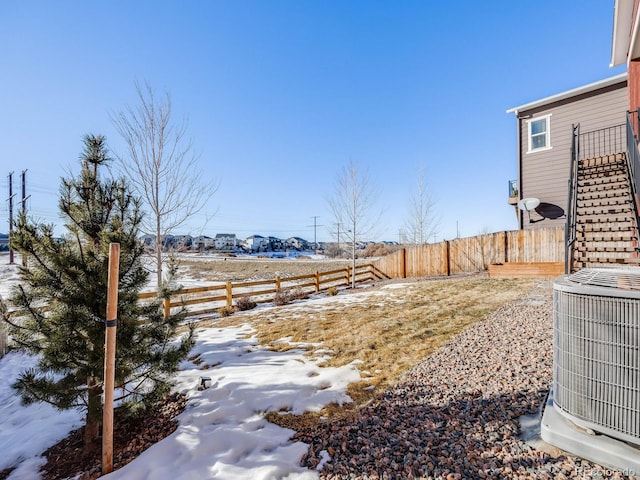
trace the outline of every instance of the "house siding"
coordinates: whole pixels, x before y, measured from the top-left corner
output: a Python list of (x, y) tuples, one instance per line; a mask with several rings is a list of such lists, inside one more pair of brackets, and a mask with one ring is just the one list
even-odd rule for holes
[[(541, 202), (556, 205), (565, 210), (567, 201), (572, 125), (580, 123), (581, 133), (625, 123), (628, 102), (626, 81), (607, 88), (527, 111), (519, 111), (518, 118), (520, 133), (520, 173), (522, 198), (533, 197), (538, 198)], [(528, 120), (550, 114), (550, 149), (528, 153), (528, 145), (529, 139)], [(528, 215), (524, 214), (522, 228), (536, 228), (551, 227), (564, 224), (565, 220), (564, 216), (556, 219), (547, 219), (529, 224)], [(531, 215), (532, 220), (540, 220), (540, 216), (535, 211)]]

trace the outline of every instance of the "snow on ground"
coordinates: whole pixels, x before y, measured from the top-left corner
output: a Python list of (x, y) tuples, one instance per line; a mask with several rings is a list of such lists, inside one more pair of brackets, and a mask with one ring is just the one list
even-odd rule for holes
[(40, 403), (24, 406), (11, 386), (20, 372), (35, 366), (36, 358), (20, 353), (9, 353), (0, 360), (0, 471), (20, 464), (20, 468), (13, 472), (11, 479), (29, 479), (38, 478), (37, 472), (40, 466), (45, 463), (41, 455), (45, 450), (67, 436), (69, 432), (83, 425), (83, 416), (78, 410), (71, 410), (60, 412), (48, 404)]
[[(130, 464), (104, 478), (114, 478), (167, 480), (200, 478), (223, 479), (233, 478), (270, 479), (274, 478), (305, 479), (317, 478), (317, 473), (299, 466), (300, 460), (308, 445), (289, 441), (294, 432), (265, 421), (264, 414), (272, 411), (297, 414), (307, 411), (316, 411), (331, 402), (341, 403), (351, 401), (345, 393), (347, 385), (360, 379), (355, 363), (337, 368), (317, 367), (321, 359), (309, 360), (300, 349), (274, 353), (259, 345), (249, 326), (240, 327), (199, 329), (197, 341), (189, 360), (182, 363), (176, 381), (176, 390), (189, 396), (186, 410), (178, 417), (179, 425), (173, 434), (150, 448)], [(35, 365), (36, 359), (20, 353), (10, 353), (0, 360), (0, 469), (17, 466), (8, 480), (36, 479), (44, 458), (40, 454), (82, 424), (82, 414), (77, 411), (59, 412), (47, 405), (40, 404), (24, 407), (10, 386), (21, 371)], [(17, 280), (16, 267), (6, 265), (7, 257), (0, 256), (0, 295), (6, 298), (10, 285)], [(352, 302), (355, 294), (308, 301), (323, 309), (336, 302)], [(198, 391), (201, 377), (211, 377), (211, 387)], [(291, 315), (303, 304), (292, 305)]]
[[(290, 442), (293, 431), (276, 426), (264, 419), (264, 412), (280, 411), (298, 414), (308, 411), (317, 411), (330, 402), (340, 403), (350, 401), (345, 392), (348, 383), (359, 380), (359, 374), (353, 365), (336, 368), (319, 368), (316, 363), (305, 358), (302, 351), (292, 350), (284, 353), (272, 352), (260, 346), (255, 338), (247, 337), (253, 331), (247, 326), (239, 328), (211, 328), (198, 330), (198, 343), (191, 354), (199, 354), (198, 365), (190, 361), (183, 362), (177, 381), (177, 390), (189, 394), (188, 408), (179, 416), (179, 427), (172, 435), (150, 448), (134, 461), (106, 478), (148, 479), (239, 478), (265, 479), (282, 478), (300, 479), (315, 478), (317, 474), (299, 466), (302, 455), (307, 452), (308, 445)], [(211, 386), (205, 390), (197, 391), (201, 376), (211, 377)], [(215, 365), (220, 362), (218, 366), (201, 369), (202, 365)]]

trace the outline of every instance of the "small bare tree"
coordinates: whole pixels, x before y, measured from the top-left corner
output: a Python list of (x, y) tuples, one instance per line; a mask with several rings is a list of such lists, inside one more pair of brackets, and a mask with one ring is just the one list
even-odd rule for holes
[(367, 235), (372, 233), (380, 216), (372, 218), (371, 214), (378, 194), (378, 190), (369, 178), (368, 170), (362, 171), (356, 163), (350, 160), (349, 164), (343, 167), (336, 177), (333, 196), (328, 199), (328, 203), (335, 220), (335, 224), (342, 226), (341, 234), (346, 241), (351, 244), (351, 252), (353, 273), (352, 278), (352, 287), (355, 288), (356, 246), (358, 241)]
[(125, 141), (128, 155), (117, 155), (120, 166), (143, 201), (147, 215), (143, 224), (143, 232), (154, 236), (153, 248), (157, 265), (157, 284), (160, 289), (163, 282), (163, 248), (167, 235), (183, 225), (195, 214), (201, 211), (218, 188), (219, 182), (215, 180), (206, 181), (197, 165), (199, 157), (194, 151), (192, 139), (186, 137), (187, 121), (177, 124), (172, 121), (171, 97), (167, 92), (159, 99), (148, 82), (142, 87), (135, 83), (139, 104), (135, 107), (127, 106), (124, 110), (112, 115), (112, 122)]
[(429, 238), (436, 234), (438, 230), (440, 219), (435, 210), (435, 203), (427, 187), (425, 172), (423, 167), (420, 167), (417, 180), (416, 189), (410, 197), (407, 216), (403, 233), (408, 239), (412, 243), (420, 245), (428, 242)]

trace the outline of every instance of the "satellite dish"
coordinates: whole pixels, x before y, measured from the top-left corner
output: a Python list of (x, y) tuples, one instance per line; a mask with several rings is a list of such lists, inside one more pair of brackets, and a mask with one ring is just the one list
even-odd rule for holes
[(533, 210), (540, 205), (540, 200), (537, 198), (526, 198), (519, 200), (517, 203), (518, 208), (521, 210), (531, 212), (529, 211)]
[(529, 222), (532, 223), (531, 218), (531, 210), (533, 210), (540, 205), (540, 200), (537, 198), (530, 197), (532, 198), (524, 198), (518, 201), (517, 205), (519, 209), (528, 212)]

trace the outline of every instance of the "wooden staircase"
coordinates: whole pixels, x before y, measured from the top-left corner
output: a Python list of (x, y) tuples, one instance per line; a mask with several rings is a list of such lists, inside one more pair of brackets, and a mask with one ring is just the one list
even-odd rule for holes
[(576, 215), (576, 240), (573, 251), (574, 259), (573, 265), (575, 270), (587, 267), (599, 267), (626, 264), (640, 266), (638, 222), (625, 152), (581, 160), (579, 160), (577, 170)]

